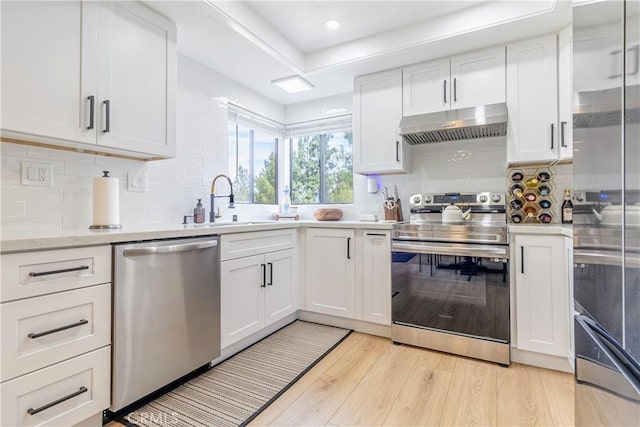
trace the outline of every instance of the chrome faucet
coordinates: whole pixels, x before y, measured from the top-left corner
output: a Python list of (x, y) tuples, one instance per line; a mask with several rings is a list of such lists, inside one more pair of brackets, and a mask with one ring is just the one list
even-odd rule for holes
[[(215, 205), (214, 207), (215, 198), (229, 198), (229, 208), (234, 208), (234, 201), (233, 186), (232, 181), (226, 174), (221, 174), (216, 176), (213, 180), (211, 188), (211, 203), (210, 218), (210, 222), (215, 222), (215, 219), (217, 216), (215, 212)], [(230, 186), (230, 194), (225, 196), (215, 196), (215, 185), (217, 180), (222, 177), (226, 179)]]

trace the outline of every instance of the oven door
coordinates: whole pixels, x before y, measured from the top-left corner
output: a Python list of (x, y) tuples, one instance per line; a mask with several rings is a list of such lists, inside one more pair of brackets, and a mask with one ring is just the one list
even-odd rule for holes
[(394, 241), (392, 245), (392, 320), (395, 325), (410, 326), (503, 343), (509, 343), (509, 294), (508, 245), (484, 245)]

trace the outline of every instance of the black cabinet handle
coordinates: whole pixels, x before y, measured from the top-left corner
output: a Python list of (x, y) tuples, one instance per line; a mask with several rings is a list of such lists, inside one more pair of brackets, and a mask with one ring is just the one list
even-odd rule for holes
[(259, 286), (262, 287), (266, 287), (266, 265), (264, 264), (259, 264), (261, 265), (262, 273), (262, 284)]
[(551, 132), (551, 149), (555, 148), (554, 147), (554, 130), (555, 126), (552, 122), (550, 126)]
[(400, 160), (399, 155), (399, 151), (400, 141), (396, 141), (396, 161), (399, 162)]
[(270, 272), (270, 276), (269, 281), (267, 284), (270, 286), (274, 285), (273, 284), (273, 263), (269, 262), (268, 264)]
[(26, 412), (30, 415), (34, 415), (45, 410), (64, 402), (88, 391), (87, 387), (81, 386), (78, 391), (72, 393), (54, 401), (37, 408), (29, 408)]
[(454, 98), (454, 102), (457, 102), (457, 78), (454, 78), (453, 82)]
[(82, 265), (82, 266), (64, 269), (56, 270), (41, 272), (30, 272), (29, 275), (31, 277), (36, 277), (50, 275), (54, 274), (58, 274), (75, 271), (88, 270), (90, 266), (86, 266)]
[(48, 335), (65, 330), (77, 327), (88, 324), (88, 320), (83, 319), (75, 323), (56, 328), (37, 333), (29, 333), (27, 338), (35, 339), (44, 336)]
[(383, 233), (366, 233), (367, 236), (379, 236), (384, 237), (387, 235)]
[(351, 237), (347, 238), (347, 259), (351, 259), (350, 248)]
[(521, 273), (524, 274), (524, 247), (522, 246), (520, 247), (521, 251)]
[(447, 101), (447, 97), (446, 90), (447, 85), (446, 78), (443, 83), (444, 83), (443, 88), (443, 92), (444, 102), (446, 105)]
[(95, 97), (92, 95), (87, 97), (90, 103), (90, 107), (89, 124), (87, 127), (87, 130), (90, 130), (94, 128), (94, 117), (95, 101)]
[(110, 131), (110, 100), (106, 100), (102, 102), (105, 106), (105, 127), (103, 131), (105, 133), (111, 132)]
[(563, 147), (567, 147), (565, 140), (566, 127), (567, 123), (566, 121), (561, 121), (561, 146)]

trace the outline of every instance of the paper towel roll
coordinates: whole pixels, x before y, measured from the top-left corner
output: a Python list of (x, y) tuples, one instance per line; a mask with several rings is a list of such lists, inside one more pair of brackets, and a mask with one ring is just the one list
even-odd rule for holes
[(104, 177), (93, 177), (93, 225), (89, 228), (120, 228), (119, 195), (119, 182), (118, 178), (108, 177), (108, 171), (104, 171)]

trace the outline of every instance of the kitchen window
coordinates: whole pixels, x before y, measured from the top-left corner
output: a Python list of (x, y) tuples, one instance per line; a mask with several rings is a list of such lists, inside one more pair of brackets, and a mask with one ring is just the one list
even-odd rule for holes
[(342, 117), (314, 121), (297, 124), (287, 125), (287, 133), (289, 146), (291, 199), (293, 204), (328, 204), (353, 203), (353, 169), (352, 154), (353, 140), (351, 126), (351, 114)]
[(277, 194), (278, 158), (277, 154), (278, 142), (278, 136), (277, 131), (268, 128), (250, 124), (230, 117), (228, 127), (228, 159), (229, 175), (233, 181), (235, 202), (242, 203), (265, 204), (277, 204)]

